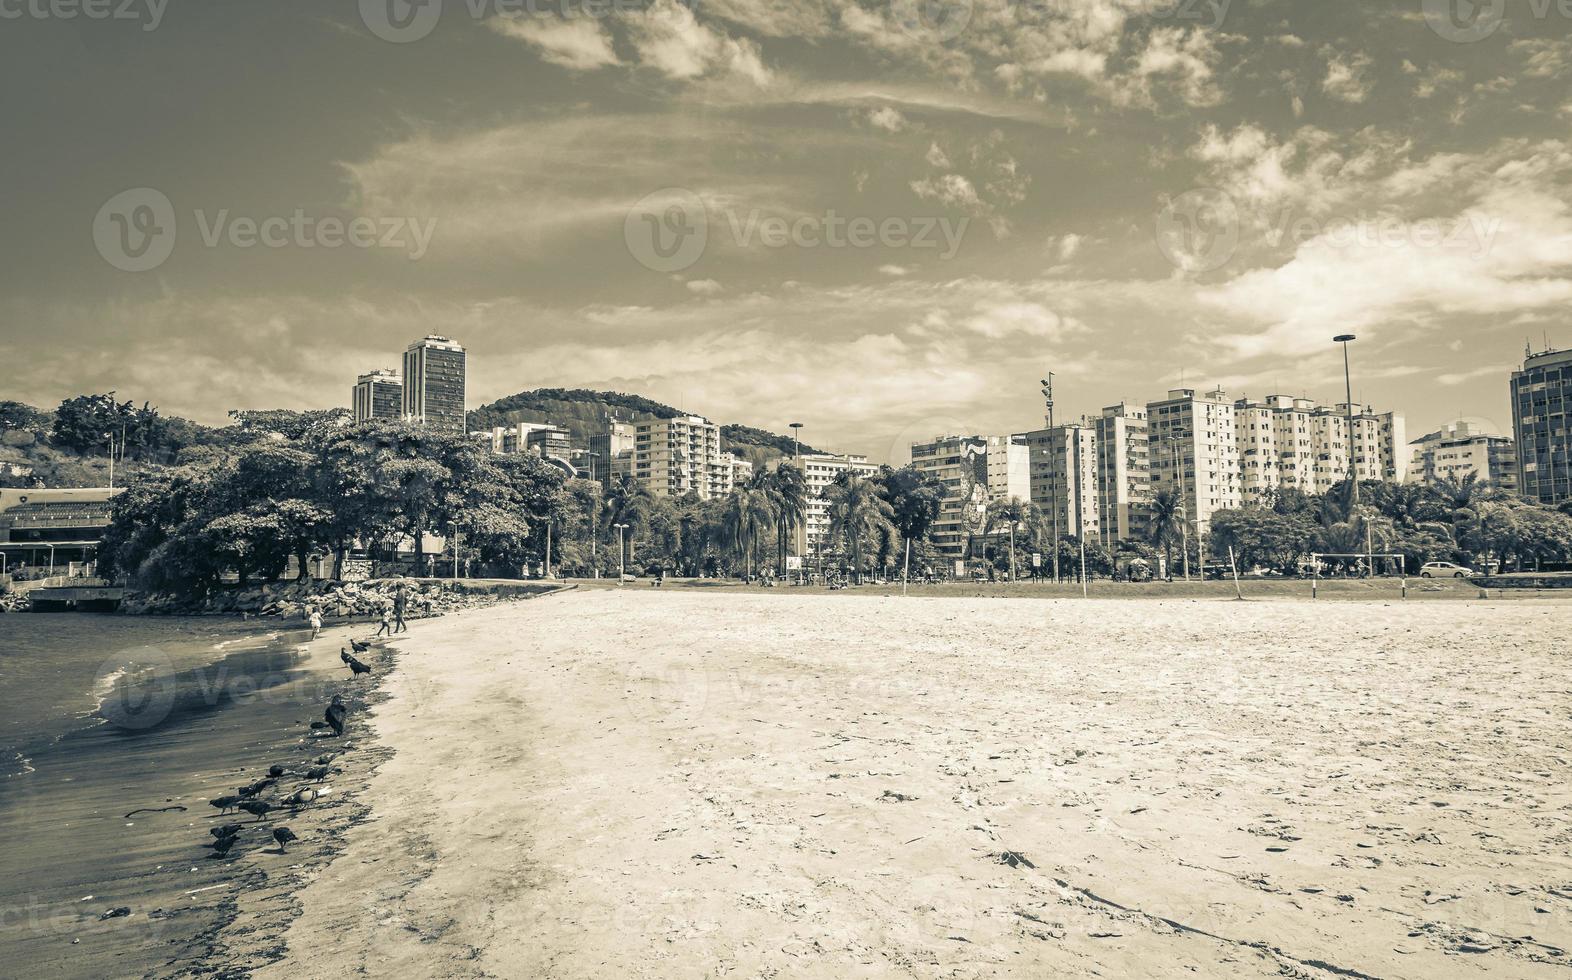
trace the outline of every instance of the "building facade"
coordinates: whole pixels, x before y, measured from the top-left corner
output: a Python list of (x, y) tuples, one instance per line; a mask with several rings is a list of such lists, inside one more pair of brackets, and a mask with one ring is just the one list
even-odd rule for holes
[[(1310, 494), (1325, 494), (1346, 479), (1350, 465), (1349, 405), (1321, 406), (1311, 399), (1276, 394), (1263, 400), (1239, 399), (1234, 404), (1235, 440), (1240, 462), (1239, 493), (1243, 506), (1262, 506), (1278, 488), (1291, 488)], [(1393, 412), (1378, 414), (1356, 407), (1353, 416), (1353, 456), (1359, 479), (1401, 482), (1407, 471), (1409, 455), (1403, 415)]]
[(1512, 373), (1509, 384), (1521, 495), (1545, 504), (1555, 504), (1572, 496), (1572, 350), (1547, 350), (1537, 354), (1527, 352), (1521, 369)]
[(654, 495), (676, 497), (695, 492), (702, 500), (726, 495), (732, 487), (732, 456), (722, 453), (719, 426), (700, 416), (680, 416), (673, 418), (647, 418), (634, 422), (633, 476)]
[(1095, 481), (1100, 542), (1111, 551), (1119, 541), (1143, 540), (1147, 537), (1148, 511), (1151, 496), (1149, 434), (1145, 408), (1121, 403), (1103, 409), (1102, 414), (1088, 423), (1094, 430), (1096, 453)]
[(1234, 405), (1221, 389), (1202, 394), (1192, 389), (1173, 389), (1166, 399), (1147, 404), (1152, 495), (1166, 490), (1176, 494), (1183, 505), (1185, 519), (1204, 531), (1214, 511), (1242, 506), (1240, 458)]
[(593, 477), (608, 485), (621, 477), (633, 475), (633, 454), (635, 443), (635, 423), (613, 419), (607, 419), (602, 430), (591, 435), (588, 441), (588, 448), (591, 455), (590, 467), (593, 472)]
[(988, 439), (978, 435), (958, 436), (950, 435), (911, 445), (911, 460), (914, 468), (933, 477), (944, 486), (945, 498), (941, 506), (940, 514), (931, 531), (931, 541), (938, 554), (950, 560), (964, 558), (974, 536), (982, 532), (986, 514), (988, 478), (987, 463)]
[(986, 450), (986, 485), (991, 504), (1002, 504), (1014, 499), (1024, 503), (1030, 500), (1031, 487), (1030, 472), (1030, 450), (1024, 434), (987, 437)]
[(1472, 473), (1479, 481), (1488, 481), (1513, 493), (1521, 492), (1517, 457), (1514, 443), (1509, 437), (1486, 431), (1464, 420), (1460, 420), (1423, 436), (1412, 443), (1413, 455), (1408, 471), (1407, 482), (1428, 484), (1450, 479), (1462, 480)]
[(1049, 528), (1057, 528), (1059, 534), (1100, 539), (1100, 519), (1097, 488), (1098, 453), (1096, 431), (1091, 425), (1077, 422), (1025, 433), (1030, 459), (1030, 500), (1043, 510)]
[(462, 433), (466, 431), (466, 353), (463, 347), (445, 336), (430, 335), (410, 345), (404, 354), (403, 414), (408, 418), (441, 430)]
[(398, 372), (390, 369), (381, 369), (359, 376), (352, 392), (352, 406), (354, 421), (359, 422), (374, 419), (397, 419), (403, 416), (403, 382)]
[(857, 477), (867, 478), (877, 473), (880, 467), (860, 455), (840, 455), (824, 453), (803, 455), (794, 459), (786, 456), (773, 465), (799, 465), (802, 469), (807, 496), (805, 521), (801, 541), (804, 553), (809, 556), (822, 555), (831, 548), (830, 531), (829, 502), (824, 495), (826, 490), (841, 474), (849, 471)]

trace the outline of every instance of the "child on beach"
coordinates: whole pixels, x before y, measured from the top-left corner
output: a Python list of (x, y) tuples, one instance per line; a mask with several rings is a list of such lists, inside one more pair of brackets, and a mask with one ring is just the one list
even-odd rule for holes
[(320, 609), (311, 608), (309, 620), (312, 631), (312, 639), (316, 640), (321, 631), (323, 623)]
[(392, 636), (392, 614), (385, 606), (381, 615), (381, 624), (379, 629), (375, 635), (379, 637), (386, 633)]

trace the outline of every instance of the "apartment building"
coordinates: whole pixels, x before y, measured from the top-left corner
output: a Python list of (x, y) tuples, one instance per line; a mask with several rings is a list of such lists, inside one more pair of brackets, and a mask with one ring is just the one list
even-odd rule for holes
[(1465, 420), (1460, 420), (1411, 442), (1413, 453), (1407, 476), (1407, 483), (1432, 483), (1447, 479), (1461, 480), (1473, 473), (1479, 481), (1487, 481), (1515, 493), (1521, 491), (1516, 450), (1510, 437), (1487, 431)]
[(1098, 488), (1098, 440), (1093, 425), (1076, 422), (1025, 433), (1030, 459), (1030, 500), (1041, 508), (1050, 527), (1056, 527), (1061, 535), (1086, 536), (1091, 539), (1101, 539)]
[(1147, 535), (1150, 498), (1150, 461), (1148, 424), (1145, 408), (1122, 403), (1103, 408), (1101, 416), (1086, 422), (1093, 429), (1096, 451), (1095, 481), (1100, 542), (1111, 550), (1120, 541), (1144, 539)]
[(1509, 386), (1513, 416), (1513, 434), (1517, 455), (1521, 494), (1529, 499), (1550, 505), (1572, 497), (1572, 350), (1547, 350), (1536, 354), (1526, 350), (1522, 368), (1511, 375)]
[(608, 485), (623, 476), (633, 476), (633, 454), (635, 443), (635, 425), (631, 422), (614, 419), (607, 419), (602, 430), (591, 434), (588, 440), (589, 466), (594, 478)]
[(463, 346), (443, 336), (429, 335), (409, 346), (403, 357), (403, 399), (402, 410), (405, 417), (439, 429), (459, 433), (466, 432), (466, 353)]
[(1030, 451), (1024, 434), (987, 437), (986, 451), (986, 488), (991, 501), (996, 504), (1015, 499), (1025, 502), (1030, 500)]
[(671, 418), (645, 418), (634, 422), (634, 443), (632, 466), (634, 478), (656, 496), (680, 496), (694, 492), (703, 500), (727, 495), (732, 486), (732, 457), (721, 450), (720, 427), (703, 417), (690, 415)]
[(987, 439), (979, 435), (963, 436), (950, 435), (911, 445), (912, 467), (938, 480), (945, 487), (945, 498), (930, 536), (935, 550), (946, 559), (965, 558), (972, 536), (982, 533), (988, 497)]
[(1186, 517), (1204, 532), (1214, 511), (1241, 507), (1241, 472), (1235, 406), (1221, 389), (1203, 394), (1193, 389), (1171, 389), (1166, 399), (1147, 404), (1152, 495), (1167, 490), (1180, 496)]
[[(1294, 488), (1309, 494), (1324, 494), (1346, 479), (1350, 464), (1348, 405), (1321, 406), (1309, 398), (1275, 395), (1262, 400), (1240, 399), (1234, 403), (1235, 439), (1240, 462), (1239, 493), (1244, 506), (1262, 506), (1278, 488)], [(1406, 423), (1398, 412), (1376, 414), (1367, 409), (1356, 409), (1353, 415), (1354, 457), (1359, 478), (1400, 482), (1407, 470), (1408, 451), (1403, 443)]]

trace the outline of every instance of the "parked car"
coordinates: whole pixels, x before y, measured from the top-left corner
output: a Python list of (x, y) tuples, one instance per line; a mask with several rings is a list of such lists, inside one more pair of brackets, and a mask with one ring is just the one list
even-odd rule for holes
[(1428, 562), (1422, 566), (1420, 573), (1423, 578), (1444, 577), (1462, 578), (1476, 574), (1473, 569), (1444, 561)]

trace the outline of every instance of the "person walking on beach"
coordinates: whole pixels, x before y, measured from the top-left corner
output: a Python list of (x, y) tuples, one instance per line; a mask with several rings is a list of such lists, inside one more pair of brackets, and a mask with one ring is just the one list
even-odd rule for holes
[(315, 640), (320, 634), (323, 624), (321, 613), (316, 607), (312, 607), (310, 611), (309, 620), (312, 632), (312, 639)]
[(388, 608), (384, 607), (381, 614), (381, 624), (375, 636), (379, 637), (385, 634), (392, 635), (392, 614)]
[(394, 621), (393, 633), (409, 631), (405, 620), (408, 598), (406, 588), (401, 585), (395, 593), (393, 609)]

